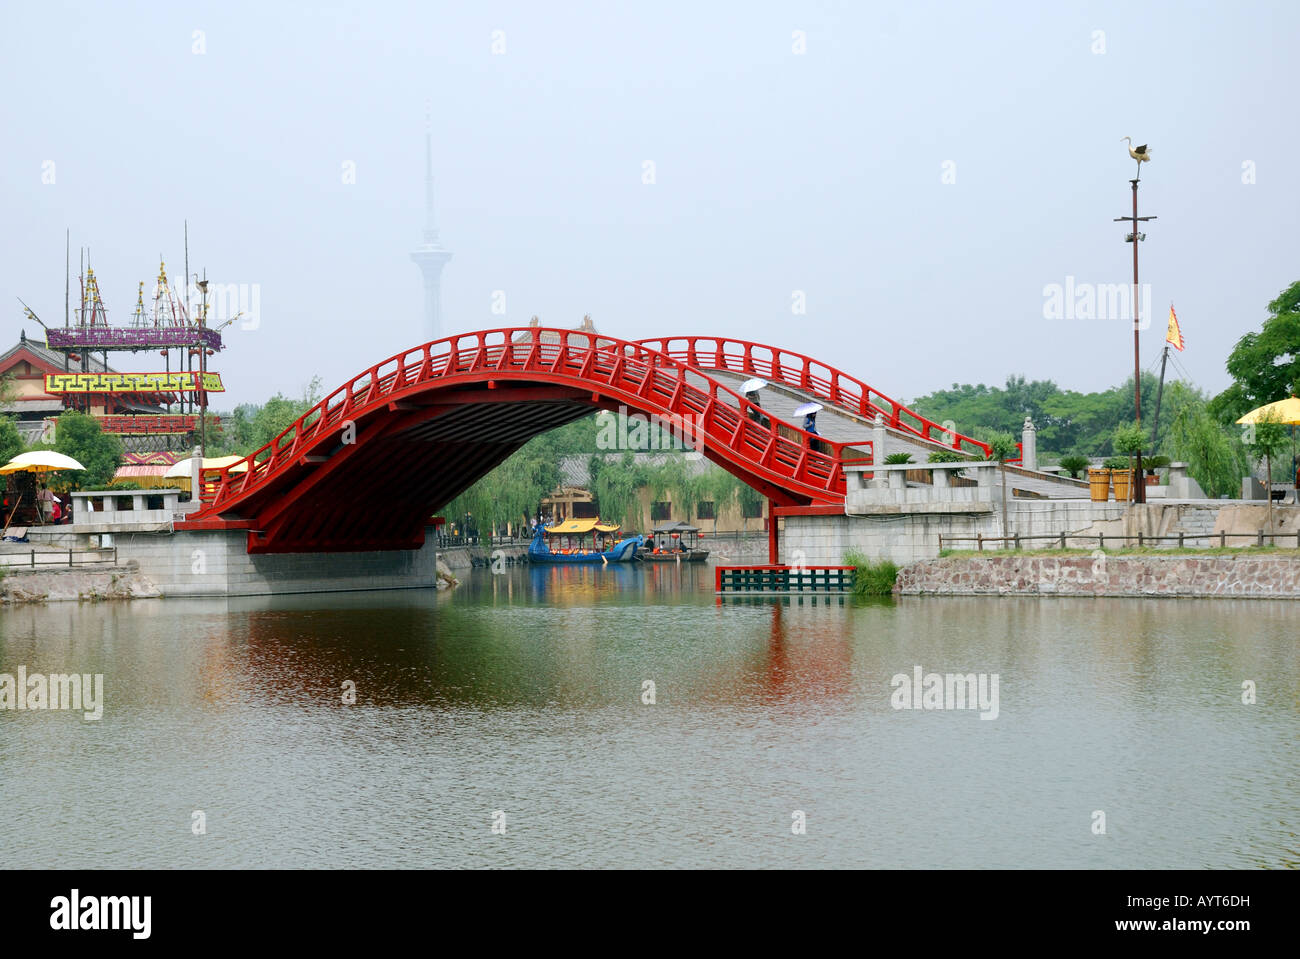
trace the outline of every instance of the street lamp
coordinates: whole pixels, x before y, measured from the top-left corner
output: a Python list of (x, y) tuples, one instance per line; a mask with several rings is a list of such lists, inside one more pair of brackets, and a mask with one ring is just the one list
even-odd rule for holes
[[(1142, 163), (1151, 161), (1150, 152), (1146, 144), (1133, 148), (1130, 137), (1124, 137), (1129, 143), (1129, 155), (1137, 162), (1137, 174), (1130, 180), (1132, 193), (1132, 216), (1113, 218), (1115, 222), (1131, 222), (1132, 231), (1124, 239), (1133, 244), (1133, 282), (1131, 299), (1133, 314), (1135, 411), (1137, 424), (1141, 426), (1140, 312), (1138, 244), (1145, 239), (1146, 234), (1138, 231), (1138, 223), (1154, 220), (1155, 216), (1138, 217), (1138, 188)], [(1142, 468), (1142, 455), (1140, 449), (1136, 454), (1136, 482), (1131, 482), (1134, 503), (1145, 503), (1146, 499)]]

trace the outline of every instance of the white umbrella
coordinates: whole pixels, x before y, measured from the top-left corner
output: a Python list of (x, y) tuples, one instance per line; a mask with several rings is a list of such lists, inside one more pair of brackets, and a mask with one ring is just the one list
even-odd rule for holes
[(741, 387), (741, 392), (746, 394), (760, 390), (768, 385), (768, 381), (760, 378), (751, 378), (743, 383)]
[[(231, 469), (232, 473), (244, 472), (248, 469), (245, 457), (233, 456), (204, 458), (201, 464), (201, 471), (217, 470), (235, 464), (241, 464)], [(168, 469), (164, 474), (164, 478), (186, 478), (190, 476), (192, 458), (188, 457), (179, 461)]]
[(796, 408), (792, 413), (796, 416), (805, 416), (817, 413), (824, 409), (823, 405), (815, 402), (808, 402)]

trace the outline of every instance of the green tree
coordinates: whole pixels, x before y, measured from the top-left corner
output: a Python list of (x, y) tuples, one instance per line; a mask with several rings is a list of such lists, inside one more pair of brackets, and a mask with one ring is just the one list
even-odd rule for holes
[(639, 506), (638, 493), (646, 484), (648, 478), (645, 469), (636, 465), (633, 452), (625, 451), (618, 459), (610, 460), (602, 454), (592, 454), (589, 461), (590, 487), (602, 520), (607, 523), (616, 523), (630, 530), (636, 530), (642, 523)]
[[(1065, 392), (1050, 380), (1027, 381), (1025, 377), (1012, 375), (1003, 388), (954, 384), (951, 390), (937, 392), (918, 398), (910, 407), (940, 424), (951, 421), (959, 432), (978, 436), (983, 432), (1008, 432), (1018, 435), (1027, 416), (1036, 426), (1040, 452), (1049, 455), (1077, 449), (1104, 455), (1110, 452), (1111, 433), (1119, 423), (1135, 418), (1132, 377), (1114, 388), (1096, 393)], [(1158, 382), (1153, 374), (1143, 374), (1141, 382), (1143, 410), (1152, 410)]]
[(749, 487), (736, 477), (720, 467), (711, 467), (698, 476), (700, 502), (708, 501), (714, 504), (713, 532), (717, 531), (717, 517), (734, 504), (740, 505), (743, 510), (742, 497), (753, 506), (761, 503), (761, 494)]
[[(98, 422), (95, 417), (75, 411), (66, 411), (58, 417), (56, 425), (56, 440), (53, 449), (75, 459), (84, 466), (84, 470), (58, 472), (51, 475), (49, 485), (58, 491), (104, 488), (110, 483), (116, 470), (121, 466), (125, 454), (119, 437), (102, 433)], [(50, 448), (47, 444), (33, 444), (33, 449)]]
[(1002, 530), (1004, 537), (1008, 535), (1008, 523), (1006, 499), (1006, 474), (1005, 465), (1006, 461), (1015, 457), (1019, 451), (1018, 445), (1013, 434), (1009, 432), (995, 432), (984, 435), (983, 439), (991, 446), (989, 458), (998, 462), (1001, 481)]
[(1246, 446), (1258, 457), (1265, 461), (1265, 490), (1268, 507), (1268, 532), (1273, 532), (1272, 496), (1271, 491), (1273, 458), (1283, 452), (1287, 446), (1289, 438), (1287, 427), (1278, 415), (1270, 411), (1246, 428), (1244, 441)]
[(1206, 403), (1188, 400), (1178, 411), (1171, 422), (1167, 441), (1174, 458), (1188, 462), (1188, 472), (1211, 498), (1236, 494), (1240, 488), (1240, 480), (1246, 469), (1245, 456), (1239, 443), (1234, 441), (1222, 424), (1212, 416)]
[(1300, 281), (1296, 281), (1268, 305), (1269, 316), (1259, 332), (1247, 333), (1240, 338), (1229, 355), (1225, 366), (1235, 382), (1212, 400), (1210, 413), (1225, 423), (1231, 422), (1255, 408), (1296, 394), (1300, 386)]
[(23, 450), (24, 443), (15, 423), (12, 417), (6, 416), (0, 416), (0, 464), (7, 462)]

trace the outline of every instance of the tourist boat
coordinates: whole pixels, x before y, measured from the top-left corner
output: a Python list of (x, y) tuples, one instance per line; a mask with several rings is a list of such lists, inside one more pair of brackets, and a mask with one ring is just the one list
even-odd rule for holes
[[(612, 540), (620, 526), (602, 524), (596, 519), (571, 519), (549, 527), (538, 525), (528, 550), (528, 560), (533, 563), (615, 563), (632, 561), (644, 540), (639, 534), (629, 538), (616, 540), (606, 547), (601, 540)], [(566, 545), (551, 548), (550, 537), (565, 537)], [(592, 535), (593, 547), (587, 547), (583, 541), (588, 534)]]
[(651, 562), (704, 562), (709, 551), (698, 547), (699, 528), (682, 521), (673, 521), (653, 529), (652, 540), (637, 555), (638, 559)]

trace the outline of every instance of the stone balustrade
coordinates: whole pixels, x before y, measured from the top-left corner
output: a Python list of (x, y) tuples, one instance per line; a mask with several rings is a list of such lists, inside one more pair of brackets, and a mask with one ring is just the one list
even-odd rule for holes
[(68, 532), (85, 533), (110, 533), (134, 529), (170, 526), (175, 514), (181, 511), (180, 499), (182, 491), (173, 487), (143, 490), (121, 490), (80, 491), (72, 493), (72, 529)]

